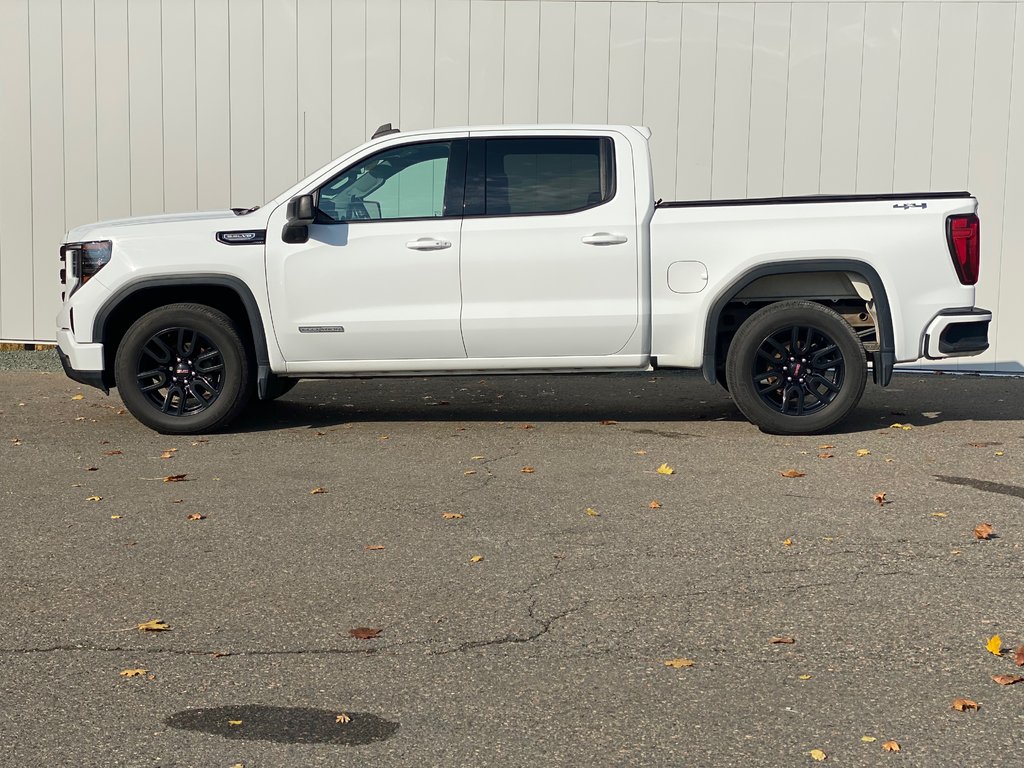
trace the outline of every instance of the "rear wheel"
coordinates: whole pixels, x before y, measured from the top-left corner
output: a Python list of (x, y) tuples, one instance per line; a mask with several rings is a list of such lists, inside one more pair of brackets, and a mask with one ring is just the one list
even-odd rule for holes
[(225, 426), (244, 408), (251, 396), (252, 382), (251, 362), (240, 334), (229, 317), (221, 312), (205, 305), (181, 303), (164, 306), (145, 314), (131, 326), (120, 343), (115, 360), (115, 379), (118, 390), (129, 411), (140, 421), (158, 432), (169, 434), (196, 434), (212, 431)]
[(867, 377), (865, 352), (854, 331), (839, 314), (813, 301), (791, 300), (768, 305), (751, 316), (738, 330), (730, 346), (726, 368), (729, 389), (738, 408), (753, 423), (767, 432), (779, 434), (809, 434), (827, 430), (845, 418), (856, 406), (862, 396)]

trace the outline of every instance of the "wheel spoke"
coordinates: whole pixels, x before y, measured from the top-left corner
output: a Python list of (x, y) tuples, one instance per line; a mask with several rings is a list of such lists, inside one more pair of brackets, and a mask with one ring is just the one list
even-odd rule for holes
[(142, 353), (148, 356), (159, 364), (166, 364), (170, 362), (173, 355), (171, 349), (157, 336), (152, 336), (143, 347)]
[(830, 393), (837, 394), (840, 390), (840, 388), (823, 376), (817, 373), (813, 373), (809, 378), (811, 381), (822, 384)]
[(137, 379), (140, 387), (140, 391), (145, 392), (153, 391), (162, 387), (167, 384), (167, 374), (165, 370), (155, 369), (138, 374)]
[(215, 348), (200, 354), (195, 361), (195, 370), (200, 373), (208, 374), (225, 369), (219, 350)]

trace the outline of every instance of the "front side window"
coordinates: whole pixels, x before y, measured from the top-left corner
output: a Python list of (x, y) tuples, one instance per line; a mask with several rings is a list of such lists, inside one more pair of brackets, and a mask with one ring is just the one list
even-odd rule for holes
[(485, 214), (489, 216), (562, 213), (580, 210), (600, 204), (613, 196), (614, 167), (611, 158), (612, 141), (606, 138), (560, 137), (487, 139), (485, 153)]
[(369, 220), (387, 220), (445, 217), (445, 189), (452, 147), (452, 142), (432, 142), (390, 148), (360, 161), (320, 188), (318, 196), (318, 218), (323, 223)]

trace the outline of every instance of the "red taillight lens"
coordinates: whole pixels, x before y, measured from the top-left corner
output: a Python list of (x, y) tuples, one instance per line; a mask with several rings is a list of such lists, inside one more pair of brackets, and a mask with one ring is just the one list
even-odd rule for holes
[(951, 215), (947, 219), (947, 238), (950, 251), (959, 280), (963, 285), (974, 285), (978, 281), (980, 262), (980, 222), (976, 214)]

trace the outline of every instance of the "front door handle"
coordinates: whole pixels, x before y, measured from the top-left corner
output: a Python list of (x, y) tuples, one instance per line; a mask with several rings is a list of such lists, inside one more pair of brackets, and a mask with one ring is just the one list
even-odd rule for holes
[(593, 245), (607, 245), (622, 244), (627, 242), (629, 238), (624, 235), (605, 232), (599, 232), (582, 238), (582, 243)]
[(450, 248), (453, 244), (449, 241), (427, 237), (423, 237), (416, 240), (407, 242), (406, 247), (413, 250), (424, 251), (432, 251)]

